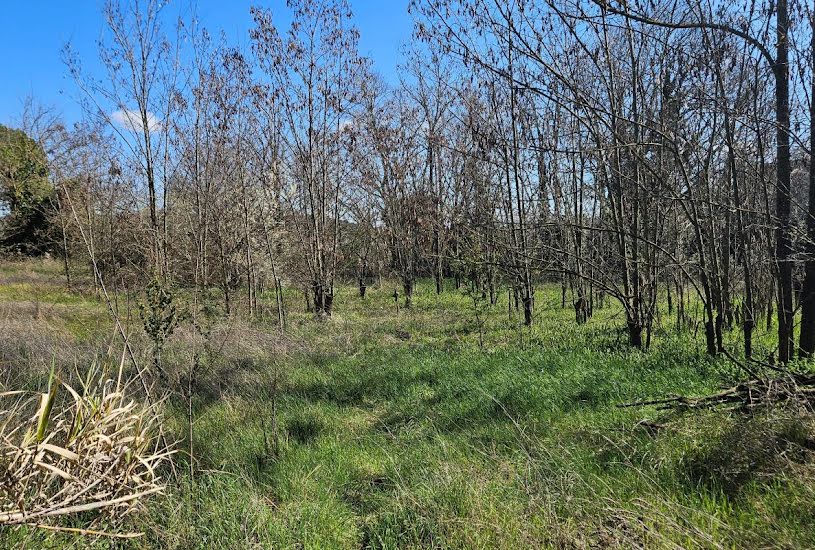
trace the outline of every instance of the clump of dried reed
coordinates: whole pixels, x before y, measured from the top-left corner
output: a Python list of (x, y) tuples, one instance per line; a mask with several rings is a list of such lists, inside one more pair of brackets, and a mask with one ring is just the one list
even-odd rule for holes
[(173, 454), (160, 437), (160, 404), (142, 402), (129, 397), (132, 393), (128, 384), (122, 382), (122, 369), (112, 377), (109, 370), (93, 364), (76, 389), (63, 382), (52, 369), (48, 392), (7, 391), (0, 394), (0, 525), (28, 525), (61, 530), (59, 519), (81, 516), (83, 529), (65, 528), (70, 531), (96, 533), (95, 528), (103, 524), (114, 534), (122, 519), (137, 506), (143, 498), (164, 490), (158, 467)]

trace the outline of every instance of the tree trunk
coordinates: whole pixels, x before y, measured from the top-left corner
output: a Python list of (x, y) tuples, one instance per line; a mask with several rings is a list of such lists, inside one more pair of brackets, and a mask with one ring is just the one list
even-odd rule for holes
[(810, 358), (815, 352), (815, 13), (811, 22), (812, 27), (811, 48), (811, 66), (810, 121), (810, 148), (809, 171), (809, 198), (807, 222), (807, 235), (805, 269), (805, 275), (801, 299), (801, 308), (802, 312), (799, 348), (799, 356), (803, 358)]
[(414, 281), (410, 278), (404, 280), (403, 284), (404, 296), (404, 308), (411, 308), (414, 289)]
[(776, 19), (777, 58), (773, 68), (776, 84), (775, 98), (777, 151), (776, 152), (776, 214), (777, 218), (776, 237), (776, 261), (778, 272), (778, 359), (781, 364), (786, 364), (791, 358), (794, 350), (793, 333), (793, 312), (792, 253), (790, 217), (791, 198), (790, 193), (791, 170), (789, 129), (790, 125), (789, 100), (788, 7), (787, 0), (777, 0)]
[(629, 338), (629, 344), (633, 347), (638, 349), (642, 349), (642, 332), (643, 328), (641, 324), (638, 320), (634, 319), (629, 316), (627, 323)]

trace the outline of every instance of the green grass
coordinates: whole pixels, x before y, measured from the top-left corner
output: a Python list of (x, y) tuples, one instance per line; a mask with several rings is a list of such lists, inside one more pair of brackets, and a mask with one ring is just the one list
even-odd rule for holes
[[(536, 326), (524, 329), (508, 311), (506, 294), (487, 312), (483, 350), (469, 299), (451, 288), (438, 297), (429, 282), (418, 287), (414, 309), (395, 311), (391, 285), (370, 289), (364, 301), (349, 287), (339, 288), (334, 319), (320, 322), (301, 310), (302, 296), (289, 289), (290, 329), (281, 337), (270, 320), (223, 320), (197, 376), (192, 448), (197, 472), (189, 475), (186, 404), (176, 397), (168, 402), (167, 426), (179, 439), (178, 478), (169, 480), (167, 496), (153, 498), (131, 526), (147, 534), (133, 546), (171, 548), (360, 548), (705, 547), (815, 547), (815, 470), (809, 450), (813, 436), (811, 418), (783, 410), (748, 418), (717, 412), (678, 414), (646, 408), (618, 408), (618, 403), (675, 393), (698, 394), (714, 391), (736, 372), (727, 362), (705, 357), (699, 335), (676, 334), (666, 316), (648, 353), (627, 349), (620, 310), (613, 304), (597, 312), (587, 325), (576, 326), (571, 309), (560, 309), (559, 288), (538, 288)], [(180, 331), (167, 346), (167, 363), (184, 369), (192, 346)], [(270, 450), (273, 396), (276, 400), (281, 444), (276, 454)], [(36, 541), (76, 545), (72, 537), (25, 532)], [(76, 305), (104, 312), (102, 306), (84, 300)], [(665, 427), (655, 430), (637, 424), (643, 419)], [(0, 289), (0, 301), (17, 291)], [(772, 335), (760, 335), (769, 347)], [(737, 332), (727, 336), (737, 345)], [(262, 297), (271, 308), (273, 297)]]

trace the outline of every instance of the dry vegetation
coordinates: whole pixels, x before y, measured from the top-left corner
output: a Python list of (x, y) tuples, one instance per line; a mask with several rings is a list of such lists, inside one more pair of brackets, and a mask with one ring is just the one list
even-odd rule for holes
[[(4, 466), (0, 488), (0, 524), (5, 526), (26, 525), (47, 529), (73, 531), (90, 535), (100, 535), (95, 527), (101, 520), (109, 527), (113, 526), (145, 497), (161, 492), (164, 488), (159, 469), (172, 453), (161, 434), (161, 403), (149, 404), (134, 400), (132, 390), (123, 384), (121, 368), (118, 374), (88, 364), (78, 378), (84, 381), (77, 391), (52, 372), (47, 391), (42, 393), (21, 390), (0, 392), (3, 404), (0, 410), (0, 462)], [(71, 528), (53, 519), (84, 517), (89, 518), (81, 528)], [(115, 531), (104, 536), (127, 537), (131, 535)]]

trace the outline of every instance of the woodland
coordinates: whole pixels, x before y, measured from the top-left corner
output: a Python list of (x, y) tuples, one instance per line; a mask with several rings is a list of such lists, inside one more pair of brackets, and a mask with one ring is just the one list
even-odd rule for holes
[(362, 53), (351, 0), (290, 0), (251, 7), (252, 27), (239, 46), (197, 20), (194, 1), (106, 0), (100, 10), (98, 50), (93, 64), (69, 42), (59, 53), (83, 116), (75, 123), (31, 96), (15, 122), (0, 126), (0, 547), (40, 548), (813, 548), (815, 542), (815, 8), (810, 0), (404, 0), (392, 8), (412, 20), (412, 38), (404, 46), (396, 83), (383, 77)]

